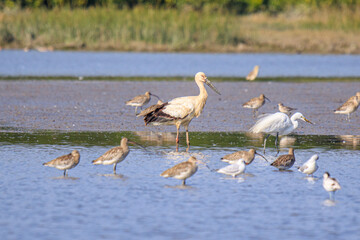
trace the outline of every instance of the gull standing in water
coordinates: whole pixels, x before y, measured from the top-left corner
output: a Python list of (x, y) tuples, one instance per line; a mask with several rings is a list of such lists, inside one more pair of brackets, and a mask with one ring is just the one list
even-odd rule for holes
[(350, 114), (356, 111), (359, 106), (360, 100), (360, 92), (357, 92), (355, 96), (350, 97), (345, 103), (334, 111), (334, 113), (339, 114), (347, 114), (348, 117), (347, 120), (350, 121)]
[(313, 174), (318, 168), (317, 161), (319, 158), (320, 157), (316, 154), (314, 155), (300, 167), (298, 168), (298, 172), (299, 171), (305, 174), (313, 176)]
[(125, 102), (127, 106), (128, 105), (131, 106), (135, 106), (135, 114), (137, 114), (137, 108), (139, 107), (143, 108), (141, 107), (145, 105), (150, 101), (152, 95), (160, 99), (158, 96), (149, 92), (147, 92), (143, 95), (139, 95), (130, 100)]
[(289, 150), (288, 154), (279, 156), (272, 164), (271, 162), (271, 166), (273, 166), (279, 169), (280, 170), (287, 170), (292, 167), (295, 161), (294, 149), (293, 148), (289, 148)]
[(186, 133), (187, 151), (189, 150), (190, 144), (188, 131), (188, 127), (191, 121), (195, 117), (199, 117), (203, 110), (207, 100), (208, 94), (205, 88), (204, 84), (206, 84), (218, 94), (220, 95), (220, 93), (212, 84), (207, 78), (203, 72), (198, 72), (195, 76), (195, 81), (198, 86), (200, 91), (199, 95), (195, 96), (180, 97), (174, 99), (159, 106), (144, 116), (145, 125), (175, 125), (177, 130), (176, 145), (176, 151), (178, 151), (179, 137), (179, 130), (181, 125), (185, 127)]
[(128, 143), (136, 144), (135, 142), (129, 141), (127, 138), (123, 137), (121, 141), (120, 146), (115, 147), (111, 149), (106, 152), (101, 156), (95, 160), (91, 162), (95, 165), (101, 165), (99, 164), (106, 165), (114, 165), (113, 168), (113, 173), (116, 174), (116, 167), (118, 163), (123, 161), (127, 156), (129, 154), (130, 150), (128, 146)]
[(334, 195), (336, 191), (341, 189), (341, 187), (339, 183), (335, 178), (331, 178), (329, 173), (327, 172), (326, 171), (323, 175), (323, 186), (326, 191), (330, 193), (329, 194), (330, 200), (334, 200)]
[(257, 64), (252, 71), (246, 76), (246, 80), (251, 81), (255, 80), (258, 75), (259, 70), (259, 66)]
[(167, 178), (170, 177), (177, 179), (182, 180), (182, 185), (186, 185), (186, 179), (191, 177), (191, 176), (197, 172), (198, 167), (196, 163), (204, 163), (201, 161), (196, 159), (196, 158), (192, 156), (186, 161), (178, 164), (164, 171), (160, 176)]
[(295, 130), (298, 126), (298, 119), (305, 121), (312, 124), (310, 121), (305, 118), (302, 114), (298, 112), (294, 114), (290, 117), (284, 113), (278, 112), (277, 113), (265, 115), (258, 120), (254, 126), (249, 129), (250, 132), (255, 133), (265, 133), (269, 134), (265, 137), (264, 144), (264, 153), (265, 155), (266, 142), (270, 134), (276, 134), (275, 144), (277, 148), (277, 154), (279, 153), (278, 140), (278, 135), (286, 135), (290, 133)]
[(267, 161), (267, 159), (262, 155), (258, 153), (257, 153), (255, 149), (251, 149), (248, 151), (240, 151), (230, 154), (226, 155), (222, 158), (220, 159), (223, 161), (232, 164), (236, 162), (240, 159), (244, 159), (245, 164), (248, 165), (254, 160), (255, 156), (255, 154), (260, 156), (265, 160)]
[(226, 175), (230, 175), (234, 178), (238, 175), (244, 173), (246, 167), (245, 160), (241, 158), (234, 163), (222, 168), (216, 171), (219, 173), (226, 174)]
[(259, 108), (265, 104), (265, 100), (269, 100), (267, 101), (272, 102), (263, 94), (262, 94), (258, 97), (256, 97), (251, 99), (247, 102), (242, 105), (245, 108), (249, 108), (253, 109), (253, 117), (255, 118), (257, 114)]
[(80, 155), (78, 151), (77, 150), (73, 150), (70, 154), (64, 155), (48, 162), (47, 163), (43, 163), (44, 166), (54, 167), (60, 170), (64, 170), (64, 177), (67, 176), (68, 176), (68, 170), (73, 168), (78, 165), (78, 164), (80, 160)]

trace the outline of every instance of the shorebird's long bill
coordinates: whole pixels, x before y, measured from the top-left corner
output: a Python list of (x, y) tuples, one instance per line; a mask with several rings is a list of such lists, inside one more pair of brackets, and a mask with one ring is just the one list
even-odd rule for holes
[(221, 95), (221, 94), (215, 87), (207, 78), (205, 82), (212, 90), (214, 90), (217, 94)]
[(204, 162), (200, 160), (197, 159), (196, 162), (199, 164), (203, 164), (210, 170), (211, 170), (209, 166)]
[(303, 116), (303, 120), (311, 124), (313, 124), (313, 123), (304, 117)]
[(161, 99), (156, 95), (151, 93), (150, 95), (155, 97), (159, 99), (160, 101)]
[(255, 154), (258, 155), (264, 159), (265, 161), (269, 162), (264, 156), (258, 153)]
[(270, 102), (271, 102), (270, 99), (269, 99), (265, 96), (264, 98)]

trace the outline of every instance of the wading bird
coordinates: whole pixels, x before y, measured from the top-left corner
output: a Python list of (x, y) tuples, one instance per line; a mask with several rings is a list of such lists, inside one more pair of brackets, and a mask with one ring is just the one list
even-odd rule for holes
[(131, 106), (135, 106), (135, 114), (137, 114), (137, 108), (139, 107), (143, 108), (141, 107), (145, 105), (150, 101), (152, 95), (153, 96), (157, 97), (160, 101), (160, 98), (156, 95), (149, 92), (147, 92), (143, 95), (139, 95), (130, 100), (125, 102), (127, 106), (128, 105)]
[(179, 130), (181, 125), (185, 127), (186, 133), (187, 151), (189, 150), (190, 144), (188, 132), (188, 127), (191, 121), (195, 117), (199, 117), (203, 110), (208, 96), (207, 92), (205, 88), (204, 84), (206, 84), (217, 93), (220, 95), (220, 93), (212, 84), (207, 78), (203, 72), (200, 72), (195, 75), (195, 81), (199, 88), (200, 92), (198, 96), (179, 97), (174, 99), (159, 106), (148, 114), (144, 116), (145, 125), (175, 125), (177, 130), (176, 145), (176, 151), (178, 151), (179, 137)]
[(320, 157), (316, 154), (314, 155), (300, 167), (298, 168), (298, 172), (299, 171), (305, 174), (313, 176), (313, 174), (318, 168), (317, 161), (319, 158)]
[(334, 200), (334, 195), (336, 191), (341, 189), (341, 187), (339, 183), (335, 178), (331, 178), (329, 173), (327, 172), (326, 171), (323, 175), (323, 187), (329, 194), (330, 200)]
[(167, 178), (170, 177), (177, 179), (182, 180), (182, 185), (186, 185), (186, 179), (191, 177), (191, 176), (197, 172), (198, 167), (196, 163), (204, 163), (201, 161), (196, 159), (196, 158), (192, 156), (186, 161), (178, 164), (164, 171), (160, 176)]
[(258, 153), (257, 153), (255, 149), (251, 149), (248, 151), (240, 151), (230, 154), (226, 155), (222, 158), (220, 159), (223, 161), (232, 164), (236, 162), (240, 159), (244, 159), (246, 165), (249, 165), (254, 160), (255, 156), (255, 154), (260, 156), (265, 160), (267, 161), (267, 159), (262, 155)]
[(264, 144), (264, 153), (265, 155), (266, 142), (270, 134), (276, 134), (276, 138), (275, 143), (277, 149), (277, 153), (279, 153), (278, 140), (278, 135), (286, 135), (290, 133), (295, 130), (298, 126), (298, 119), (305, 121), (312, 124), (310, 121), (305, 118), (302, 114), (298, 112), (294, 114), (290, 117), (284, 113), (278, 112), (277, 113), (265, 115), (258, 120), (254, 126), (249, 129), (250, 132), (255, 133), (265, 133), (269, 134), (265, 137)]
[(279, 156), (272, 164), (271, 162), (271, 166), (273, 166), (279, 169), (280, 170), (287, 170), (292, 167), (295, 161), (294, 149), (293, 148), (289, 148), (289, 150), (288, 154)]
[(259, 66), (257, 64), (252, 71), (246, 76), (246, 80), (251, 81), (255, 80), (258, 75), (259, 70)]
[(68, 176), (68, 170), (73, 168), (78, 165), (78, 164), (80, 160), (80, 155), (78, 151), (77, 150), (73, 150), (70, 154), (64, 155), (55, 159), (52, 160), (46, 163), (43, 163), (44, 166), (54, 167), (60, 170), (64, 170), (64, 176)]
[(121, 139), (120, 146), (118, 146), (113, 148), (109, 150), (101, 156), (95, 160), (91, 162), (95, 165), (101, 165), (99, 164), (106, 165), (110, 165), (114, 164), (113, 169), (114, 174), (116, 174), (116, 165), (120, 162), (121, 162), (126, 158), (130, 151), (129, 146), (128, 148), (128, 143), (135, 144), (137, 143), (130, 141), (126, 138), (125, 137)]
[(283, 105), (283, 103), (278, 103), (278, 107), (279, 111), (288, 115), (290, 115), (291, 111), (296, 110), (298, 109), (294, 108)]
[(259, 108), (265, 104), (265, 100), (269, 100), (267, 101), (272, 102), (263, 94), (262, 94), (258, 97), (256, 97), (251, 99), (247, 102), (242, 105), (245, 108), (249, 108), (253, 109), (253, 117), (255, 118), (257, 114)]
[(244, 173), (246, 167), (245, 164), (245, 160), (243, 159), (239, 159), (234, 163), (222, 168), (216, 171), (219, 173), (220, 173), (232, 176), (234, 178), (238, 175)]
[(360, 92), (357, 92), (355, 96), (350, 97), (344, 104), (335, 110), (334, 109), (334, 113), (339, 114), (347, 114), (348, 117), (347, 120), (350, 121), (350, 114), (356, 111), (359, 106), (360, 100)]

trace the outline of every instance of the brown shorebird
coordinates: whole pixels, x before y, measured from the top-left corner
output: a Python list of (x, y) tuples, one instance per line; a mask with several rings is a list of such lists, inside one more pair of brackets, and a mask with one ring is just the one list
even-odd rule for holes
[(256, 97), (251, 99), (247, 102), (242, 105), (245, 108), (249, 108), (253, 109), (253, 118), (254, 116), (254, 119), (257, 114), (258, 109), (265, 104), (265, 100), (268, 100), (270, 103), (270, 100), (263, 94), (262, 94), (258, 97)]
[(258, 75), (259, 70), (259, 66), (257, 64), (252, 71), (246, 76), (246, 80), (251, 81), (255, 80)]
[(347, 114), (348, 118), (347, 118), (349, 122), (350, 120), (350, 114), (356, 111), (359, 106), (360, 100), (360, 92), (357, 92), (355, 96), (350, 97), (344, 104), (334, 111), (334, 113), (339, 114)]
[(292, 108), (292, 107), (285, 106), (281, 103), (278, 103), (278, 105), (279, 111), (288, 115), (292, 114), (291, 113), (291, 111), (296, 110), (297, 110), (296, 108)]
[(333, 200), (333, 196), (335, 193), (335, 191), (342, 189), (339, 183), (335, 178), (331, 178), (329, 173), (327, 172), (326, 171), (323, 175), (323, 187), (328, 193), (329, 191), (330, 200)]
[(266, 160), (267, 162), (267, 159), (262, 155), (258, 153), (257, 153), (255, 149), (251, 149), (248, 151), (240, 151), (230, 154), (226, 155), (222, 158), (220, 159), (223, 161), (232, 164), (236, 162), (240, 159), (243, 159), (246, 165), (247, 165), (251, 164), (255, 157), (255, 154), (260, 156)]
[(293, 148), (289, 148), (289, 150), (288, 154), (279, 156), (272, 164), (271, 162), (271, 166), (273, 166), (279, 169), (280, 170), (286, 170), (292, 167), (295, 161), (294, 149)]
[(126, 138), (124, 136), (121, 141), (120, 146), (115, 147), (109, 150), (101, 156), (95, 160), (91, 162), (95, 165), (101, 165), (99, 164), (106, 165), (112, 165), (113, 163), (113, 171), (115, 175), (116, 173), (116, 165), (120, 162), (124, 160), (130, 151), (129, 146), (128, 148), (128, 143), (137, 144), (135, 143), (130, 141)]
[(145, 116), (151, 112), (152, 112), (157, 109), (161, 107), (162, 103), (163, 104), (165, 103), (160, 100), (158, 100), (158, 101), (155, 105), (151, 105), (151, 106), (143, 110), (138, 114), (137, 113), (137, 117), (141, 116)]
[(42, 164), (45, 166), (54, 167), (60, 170), (64, 170), (64, 176), (68, 176), (68, 170), (73, 168), (78, 165), (78, 164), (80, 160), (80, 155), (78, 151), (77, 150), (73, 150), (70, 154), (64, 155), (60, 157), (54, 159), (48, 162)]
[(190, 144), (188, 132), (188, 127), (192, 119), (200, 116), (204, 108), (208, 95), (206, 90), (204, 84), (206, 84), (217, 93), (220, 95), (219, 91), (214, 87), (203, 72), (198, 72), (195, 76), (195, 81), (199, 88), (200, 92), (198, 96), (179, 97), (172, 100), (161, 105), (157, 108), (151, 112), (144, 116), (145, 125), (175, 125), (177, 130), (176, 145), (176, 151), (178, 151), (179, 137), (179, 130), (181, 125), (185, 127), (186, 133), (187, 151), (189, 150)]
[(190, 177), (194, 174), (195, 174), (198, 168), (196, 163), (204, 163), (201, 161), (196, 159), (196, 158), (192, 156), (186, 161), (178, 164), (170, 168), (163, 172), (160, 176), (167, 178), (170, 177), (177, 179), (182, 180), (182, 185), (186, 185), (186, 179)]
[(153, 94), (149, 92), (147, 92), (143, 95), (139, 95), (130, 100), (125, 102), (127, 106), (128, 105), (131, 106), (135, 106), (135, 114), (137, 114), (137, 108), (139, 107), (143, 108), (141, 107), (145, 105), (149, 102), (151, 98), (151, 96), (154, 96), (160, 99), (158, 96)]

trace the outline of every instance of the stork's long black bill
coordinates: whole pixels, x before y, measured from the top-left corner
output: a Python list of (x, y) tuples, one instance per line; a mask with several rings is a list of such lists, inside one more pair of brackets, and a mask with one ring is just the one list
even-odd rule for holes
[(221, 95), (221, 94), (215, 87), (207, 78), (205, 83), (214, 91), (218, 94)]

